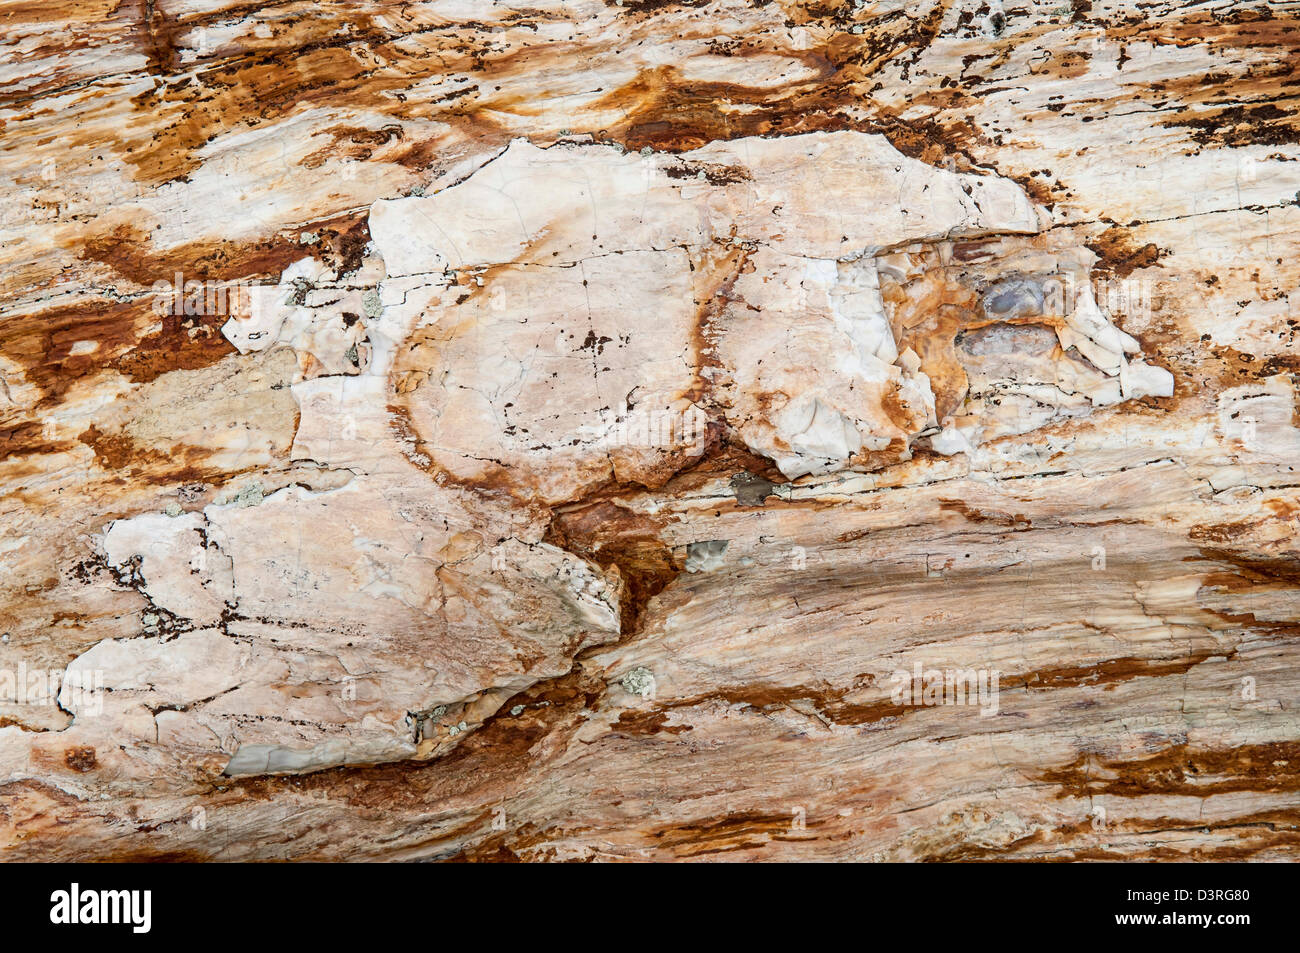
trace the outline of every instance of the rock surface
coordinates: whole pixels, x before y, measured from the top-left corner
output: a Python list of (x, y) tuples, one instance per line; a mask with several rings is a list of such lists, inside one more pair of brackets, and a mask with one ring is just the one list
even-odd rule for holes
[(1300, 241), (1299, 20), (1288, 3), (640, 3), (246, 5), (158, 1), (16, 8), (0, 40), (0, 178), (7, 196), (0, 248), (0, 857), (7, 859), (913, 860), (1293, 859), (1300, 841), (1300, 497), (1294, 294)]

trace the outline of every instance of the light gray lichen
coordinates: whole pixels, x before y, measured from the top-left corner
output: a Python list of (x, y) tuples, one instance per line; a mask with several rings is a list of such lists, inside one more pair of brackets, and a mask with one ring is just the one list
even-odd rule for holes
[(654, 687), (655, 681), (654, 677), (650, 670), (643, 666), (638, 666), (625, 674), (621, 681), (622, 688), (629, 693), (646, 697), (650, 694)]
[(374, 289), (369, 289), (363, 297), (363, 309), (367, 318), (377, 318), (381, 316), (383, 309), (382, 301), (378, 291)]
[(264, 500), (264, 492), (262, 484), (256, 480), (245, 485), (238, 492), (226, 498), (225, 503), (239, 507), (247, 507), (259, 505)]

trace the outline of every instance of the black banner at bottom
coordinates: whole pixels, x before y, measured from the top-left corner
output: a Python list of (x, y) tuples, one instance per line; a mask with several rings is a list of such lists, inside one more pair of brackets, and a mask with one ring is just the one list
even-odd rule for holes
[(1044, 928), (1084, 940), (1127, 934), (1184, 942), (1191, 933), (1231, 943), (1263, 925), (1277, 930), (1284, 917), (1286, 867), (1268, 864), (904, 865), (689, 865), (671, 872), (635, 864), (597, 874), (583, 865), (542, 873), (519, 866), (307, 864), (210, 865), (4, 865), (0, 873), (12, 918), (23, 933), (112, 938), (131, 944), (195, 939), (197, 928), (220, 940), (223, 928), (264, 941), (342, 940), (340, 929), (398, 925), (432, 915), (488, 927), (495, 923), (552, 933), (557, 919), (580, 915), (584, 928), (609, 926), (626, 932), (630, 917), (654, 935), (653, 923), (677, 931), (686, 916), (692, 936), (715, 929), (729, 941), (790, 918), (789, 928), (843, 926), (861, 931), (864, 918), (918, 927), (931, 937), (953, 929), (952, 942)]

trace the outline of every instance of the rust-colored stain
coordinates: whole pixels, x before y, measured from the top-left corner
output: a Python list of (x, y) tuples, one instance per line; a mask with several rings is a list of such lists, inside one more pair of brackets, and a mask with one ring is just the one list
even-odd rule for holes
[(690, 725), (667, 725), (668, 714), (661, 710), (649, 710), (647, 711), (623, 711), (612, 727), (615, 733), (630, 736), (654, 736), (659, 734), (678, 735), (692, 730)]
[(1116, 226), (1108, 229), (1085, 244), (1098, 255), (1102, 267), (1119, 278), (1126, 278), (1134, 271), (1156, 265), (1168, 250), (1162, 250), (1154, 243), (1146, 243), (1140, 246), (1135, 244), (1130, 230)]
[(564, 508), (555, 514), (546, 537), (546, 541), (616, 571), (624, 586), (621, 602), (622, 631), (625, 636), (634, 633), (649, 601), (667, 587), (685, 568), (659, 537), (663, 524), (657, 520), (636, 514), (614, 502), (600, 501), (574, 508)]
[(1031, 690), (1042, 688), (1064, 688), (1084, 686), (1102, 686), (1113, 687), (1119, 683), (1138, 678), (1155, 678), (1185, 674), (1192, 668), (1211, 658), (1222, 657), (1222, 653), (1202, 651), (1171, 659), (1128, 657), (1109, 659), (1087, 664), (1032, 672), (1024, 675), (1010, 674), (1001, 676), (1000, 689), (1025, 688)]
[(806, 819), (803, 827), (796, 827), (790, 813), (767, 813), (748, 811), (658, 828), (651, 835), (656, 845), (680, 857), (690, 857), (760, 848), (773, 841), (794, 841), (815, 838), (819, 821)]
[(98, 767), (95, 748), (87, 746), (78, 746), (67, 749), (64, 753), (64, 763), (73, 770), (79, 773), (87, 773)]
[(1300, 742), (1279, 742), (1268, 744), (1251, 744), (1221, 749), (1204, 749), (1183, 743), (1146, 757), (1130, 759), (1108, 759), (1081, 752), (1070, 764), (1042, 772), (1038, 780), (1060, 786), (1058, 797), (1086, 798), (1101, 795), (1135, 798), (1156, 795), (1177, 795), (1201, 797), (1233, 792), (1294, 792), (1300, 789)]
[(1013, 514), (997, 511), (989, 511), (981, 510), (968, 504), (961, 500), (940, 498), (939, 502), (941, 510), (959, 513), (969, 521), (975, 523), (984, 523), (1001, 526), (1015, 530), (1024, 530), (1032, 527), (1032, 521), (1021, 514)]

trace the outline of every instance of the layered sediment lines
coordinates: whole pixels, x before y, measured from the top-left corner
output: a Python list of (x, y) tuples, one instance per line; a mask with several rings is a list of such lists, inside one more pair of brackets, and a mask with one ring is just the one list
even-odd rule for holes
[(476, 7), (452, 3), (184, 7), (180, 3), (13, 6), (0, 47), (0, 174), (7, 196), (0, 243), (0, 855), (8, 859), (842, 859), (851, 860), (1292, 859), (1300, 832), (1296, 533), (1300, 458), (1291, 300), (1300, 225), (1295, 14), (1278, 4), (1059, 5), (635, 3)]

